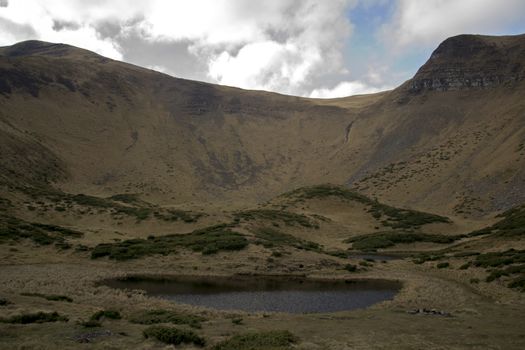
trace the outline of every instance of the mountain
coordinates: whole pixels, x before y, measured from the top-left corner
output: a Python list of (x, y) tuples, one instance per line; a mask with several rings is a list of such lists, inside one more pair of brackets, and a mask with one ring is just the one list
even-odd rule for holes
[(332, 100), (309, 99), (259, 91), (251, 91), (176, 78), (140, 67), (108, 59), (91, 52), (67, 45), (28, 41), (0, 49), (0, 168), (1, 197), (11, 198), (17, 194), (31, 195), (51, 191), (107, 197), (119, 194), (137, 194), (142, 200), (161, 205), (239, 207), (260, 202), (298, 187), (323, 183), (343, 184), (390, 204), (447, 215), (479, 217), (510, 208), (525, 201), (525, 35), (502, 37), (462, 35), (444, 41), (412, 79), (392, 91)]

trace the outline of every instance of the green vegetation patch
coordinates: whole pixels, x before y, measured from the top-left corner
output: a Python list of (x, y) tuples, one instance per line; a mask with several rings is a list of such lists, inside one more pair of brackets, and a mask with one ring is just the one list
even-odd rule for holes
[(102, 319), (115, 319), (113, 320), (121, 319), (121, 315), (119, 311), (115, 310), (102, 310), (95, 312), (90, 318), (90, 320), (96, 321), (100, 321)]
[(293, 344), (297, 342), (298, 338), (288, 331), (285, 330), (281, 331), (254, 332), (234, 336), (213, 346), (213, 350), (284, 350), (291, 349)]
[(475, 260), (469, 262), (463, 265), (464, 269), (467, 269), (471, 266), (481, 267), (486, 269), (489, 274), (486, 278), (486, 282), (491, 282), (504, 276), (510, 278), (510, 282), (508, 283), (508, 287), (516, 289), (522, 292), (525, 292), (525, 250), (520, 250), (511, 249), (501, 252), (492, 252), (480, 254), (476, 256)]
[(344, 200), (357, 202), (369, 206), (368, 212), (375, 218), (381, 221), (383, 225), (397, 229), (414, 229), (427, 224), (436, 223), (450, 223), (450, 219), (446, 217), (434, 214), (417, 211), (416, 210), (402, 209), (383, 204), (366, 196), (346, 188), (329, 184), (301, 188), (285, 194), (282, 196), (295, 200), (299, 200), (319, 198), (336, 197)]
[(262, 220), (277, 222), (282, 222), (286, 225), (291, 226), (300, 226), (310, 228), (319, 228), (318, 224), (313, 220), (305, 215), (290, 212), (281, 210), (267, 209), (255, 209), (249, 210), (241, 211), (234, 213), (234, 220), (243, 220), (247, 221)]
[(160, 309), (156, 310), (149, 310), (137, 313), (132, 316), (129, 320), (132, 323), (149, 325), (153, 324), (164, 323), (169, 323), (181, 325), (188, 325), (194, 328), (201, 328), (201, 323), (207, 320), (201, 316)]
[(492, 234), (496, 235), (500, 237), (517, 237), (525, 235), (525, 205), (521, 205), (506, 211), (498, 216), (504, 218), (493, 225), (476, 231), (472, 232), (468, 235), (473, 236), (487, 234)]
[(379, 232), (376, 233), (361, 235), (353, 237), (345, 241), (347, 243), (352, 243), (352, 248), (357, 250), (366, 251), (374, 251), (378, 249), (382, 249), (391, 247), (397, 244), (401, 244), (421, 242), (426, 242), (442, 244), (448, 244), (464, 237), (463, 235), (445, 236), (446, 235), (429, 234), (409, 232)]
[(45, 299), (51, 301), (58, 301), (73, 302), (73, 299), (67, 296), (63, 295), (50, 294), (34, 293), (21, 293), (22, 296), (37, 297)]
[(212, 254), (222, 251), (234, 251), (244, 249), (249, 243), (242, 234), (232, 231), (228, 225), (223, 224), (197, 230), (187, 234), (176, 234), (160, 236), (156, 237), (152, 236), (147, 239), (133, 239), (115, 243), (106, 243), (97, 245), (92, 251), (91, 256), (94, 259), (106, 256), (112, 259), (119, 260), (126, 260), (139, 258), (159, 254), (164, 255), (175, 253), (177, 248), (182, 248), (187, 249), (204, 254)]
[(168, 209), (164, 211), (155, 211), (154, 216), (159, 219), (166, 221), (182, 221), (186, 223), (192, 223), (197, 222), (199, 218), (203, 216), (203, 214), (180, 210), (174, 209)]
[(28, 239), (39, 245), (48, 245), (54, 243), (64, 243), (66, 238), (78, 238), (84, 235), (80, 232), (68, 229), (60, 226), (37, 223), (31, 223), (15, 217), (6, 215), (0, 214), (0, 243), (5, 243), (11, 241), (18, 241), (22, 239)]
[(0, 318), (0, 323), (25, 324), (35, 323), (56, 322), (60, 321), (61, 322), (67, 322), (68, 318), (55, 312), (48, 313), (44, 312), (40, 312), (36, 313), (30, 313), (17, 315), (6, 318)]
[(148, 328), (143, 331), (143, 336), (146, 338), (152, 338), (167, 344), (178, 345), (183, 343), (188, 344), (193, 344), (199, 346), (204, 346), (206, 342), (204, 338), (191, 331), (183, 330), (171, 327), (157, 326), (153, 326)]
[(285, 233), (273, 228), (264, 227), (260, 227), (253, 230), (254, 235), (265, 247), (270, 248), (276, 246), (281, 246), (285, 245), (294, 247), (298, 249), (314, 251), (321, 251), (321, 246), (314, 242), (309, 241), (300, 239), (292, 235)]

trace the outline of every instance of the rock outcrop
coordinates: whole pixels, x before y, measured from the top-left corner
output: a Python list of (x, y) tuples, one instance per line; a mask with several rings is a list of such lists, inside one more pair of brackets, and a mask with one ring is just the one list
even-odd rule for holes
[(477, 89), (490, 88), (504, 84), (514, 84), (525, 79), (525, 66), (523, 62), (525, 55), (525, 35), (499, 37), (497, 41), (491, 36), (468, 35), (459, 35), (445, 40), (432, 54), (428, 61), (419, 69), (414, 78), (407, 82), (406, 87), (410, 93), (417, 93), (430, 90), (443, 91), (465, 89)]

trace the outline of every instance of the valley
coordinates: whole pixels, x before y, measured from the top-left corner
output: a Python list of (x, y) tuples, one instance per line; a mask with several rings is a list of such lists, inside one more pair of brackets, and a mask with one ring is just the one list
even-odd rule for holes
[[(29, 40), (0, 50), (0, 349), (164, 348), (168, 342), (184, 348), (229, 349), (522, 349), (525, 345), (522, 322), (525, 305), (525, 84), (525, 35), (499, 37), (462, 35), (445, 40), (413, 78), (394, 90), (374, 94), (324, 100), (245, 90), (174, 78), (154, 71), (112, 60), (72, 46)], [(300, 313), (230, 310), (173, 302), (138, 289), (119, 289), (104, 285), (103, 280), (170, 281), (182, 276), (210, 279), (298, 279), (353, 284), (385, 279), (402, 286), (393, 297), (356, 310)]]

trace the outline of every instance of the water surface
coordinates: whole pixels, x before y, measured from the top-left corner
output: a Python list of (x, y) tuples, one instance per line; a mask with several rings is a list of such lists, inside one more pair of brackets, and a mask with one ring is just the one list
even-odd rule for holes
[(107, 280), (104, 284), (113, 288), (126, 289), (140, 289), (146, 291), (148, 295), (167, 299), (178, 303), (194, 305), (223, 310), (241, 310), (250, 312), (263, 311), (297, 313), (313, 313), (332, 312), (364, 308), (382, 301), (392, 299), (401, 287), (400, 283), (393, 281), (378, 280), (344, 281), (313, 280), (300, 277), (276, 277), (246, 276), (224, 277), (196, 277), (192, 276), (163, 279), (142, 279), (134, 278), (122, 280)]

